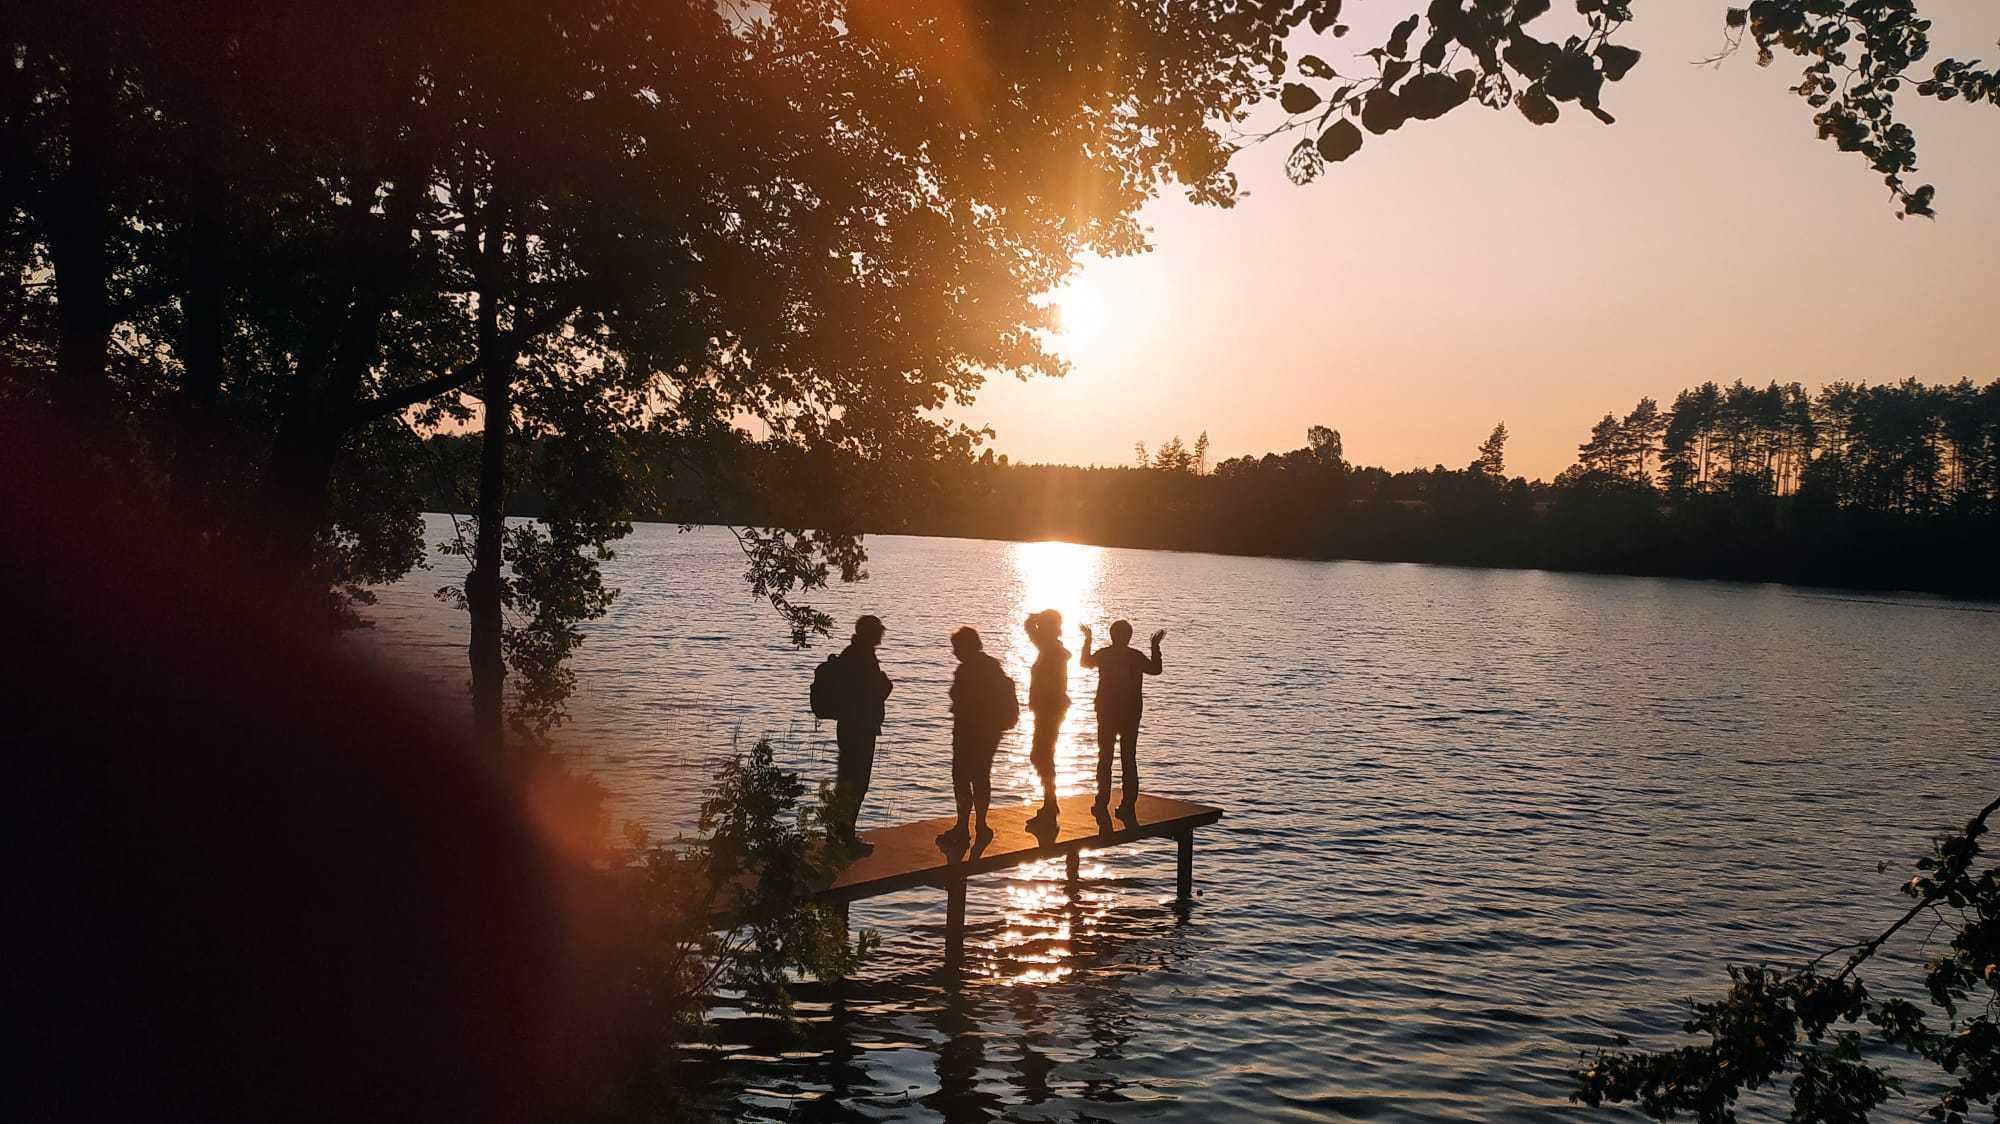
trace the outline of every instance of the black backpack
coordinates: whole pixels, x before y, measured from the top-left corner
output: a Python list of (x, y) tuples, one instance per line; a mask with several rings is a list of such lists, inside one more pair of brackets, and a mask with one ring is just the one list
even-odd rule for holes
[(847, 685), (844, 665), (840, 661), (840, 652), (829, 656), (816, 668), (811, 685), (809, 698), (811, 713), (818, 719), (840, 720), (847, 708)]
[(988, 687), (991, 696), (990, 711), (996, 727), (1002, 731), (1012, 729), (1019, 723), (1020, 705), (1017, 685), (996, 660), (993, 664)]

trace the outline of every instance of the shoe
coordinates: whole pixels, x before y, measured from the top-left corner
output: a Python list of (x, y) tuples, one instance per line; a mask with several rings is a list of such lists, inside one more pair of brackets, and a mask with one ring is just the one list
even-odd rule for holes
[(1026, 822), (1031, 829), (1042, 826), (1053, 826), (1058, 820), (1058, 811), (1054, 805), (1045, 805)]
[(1120, 805), (1117, 811), (1117, 817), (1129, 823), (1136, 823), (1136, 802), (1128, 802)]
[(967, 840), (967, 830), (962, 824), (951, 828), (936, 837), (936, 842), (943, 846), (950, 846), (962, 844)]
[(867, 856), (873, 852), (875, 848), (872, 844), (857, 837), (847, 841), (846, 846), (854, 852), (857, 857)]
[(980, 824), (974, 837), (976, 841), (982, 844), (989, 842), (994, 838), (994, 833), (990, 827), (984, 824)]

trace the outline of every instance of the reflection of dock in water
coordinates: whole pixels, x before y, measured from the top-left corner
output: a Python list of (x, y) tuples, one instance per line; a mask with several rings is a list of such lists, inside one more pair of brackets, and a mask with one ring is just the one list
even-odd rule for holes
[(946, 963), (955, 970), (962, 957), (967, 879), (1046, 859), (1064, 857), (1070, 891), (1075, 892), (1081, 849), (1099, 849), (1149, 838), (1175, 838), (1178, 843), (1177, 892), (1183, 902), (1192, 896), (1193, 835), (1196, 829), (1219, 821), (1222, 809), (1141, 792), (1130, 819), (1111, 813), (1099, 819), (1091, 814), (1092, 794), (1080, 794), (1061, 799), (1055, 826), (1038, 834), (1028, 829), (1037, 805), (995, 806), (988, 815), (993, 838), (982, 847), (961, 846), (953, 853), (941, 849), (937, 837), (957, 821), (947, 817), (861, 832), (875, 850), (844, 868), (825, 896), (840, 904), (920, 887), (940, 887), (947, 892)]

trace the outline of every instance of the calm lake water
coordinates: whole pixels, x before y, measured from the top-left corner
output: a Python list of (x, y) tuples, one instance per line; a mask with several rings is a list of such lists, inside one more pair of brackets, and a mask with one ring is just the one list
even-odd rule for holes
[[(1024, 686), (1031, 653), (1019, 624), (1028, 611), (1059, 608), (1068, 627), (1129, 617), (1142, 635), (1165, 627), (1165, 676), (1148, 682), (1141, 787), (1222, 806), (1226, 818), (1196, 836), (1197, 903), (1182, 917), (1172, 908), (1174, 857), (1170, 840), (1088, 855), (1081, 898), (1066, 900), (1059, 863), (975, 881), (968, 903), (968, 985), (940, 986), (943, 893), (923, 890), (857, 904), (852, 922), (881, 932), (883, 947), (840, 1000), (809, 988), (801, 1038), (729, 1009), (718, 1011), (712, 1097), (726, 1115), (773, 1120), (1534, 1120), (1588, 1116), (1565, 1100), (1577, 1055), (1622, 1033), (1655, 1044), (1684, 1017), (1681, 997), (1718, 992), (1719, 959), (1789, 961), (1883, 927), (1905, 904), (1895, 892), (1932, 833), (1964, 819), (2000, 785), (2000, 614), (1993, 605), (1767, 586), (1360, 563), (1312, 563), (1039, 544), (872, 537), (868, 580), (818, 597), (846, 625), (857, 612), (879, 612), (891, 630), (881, 660), (896, 683), (862, 828), (948, 814), (948, 632), (975, 625)], [(816, 729), (805, 705), (811, 671), (829, 645), (794, 651), (773, 613), (746, 593), (736, 541), (724, 531), (641, 525), (605, 571), (623, 596), (588, 635), (568, 742), (618, 794), (620, 813), (662, 829), (682, 826), (718, 758), (767, 734), (809, 779), (832, 775), (832, 724)], [(376, 640), (451, 686), (463, 682), (464, 619), (431, 597), (463, 569), (454, 559), (382, 591)], [(1070, 715), (1058, 756), (1065, 794), (1094, 784), (1094, 719), (1085, 700)], [(996, 800), (1036, 801), (1025, 716), (995, 765)], [(1072, 668), (1072, 696), (1088, 700), (1095, 673)]]

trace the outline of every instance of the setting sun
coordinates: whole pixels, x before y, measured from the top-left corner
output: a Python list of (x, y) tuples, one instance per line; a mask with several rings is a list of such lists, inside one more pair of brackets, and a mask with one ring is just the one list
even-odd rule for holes
[(1060, 351), (1073, 352), (1089, 346), (1103, 333), (1107, 319), (1104, 299), (1100, 290), (1092, 285), (1073, 282), (1057, 292), (1051, 300), (1057, 316), (1056, 346)]

